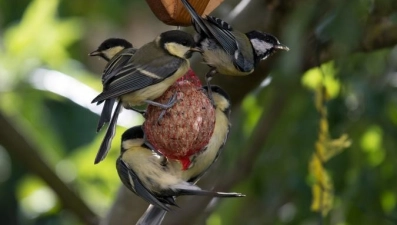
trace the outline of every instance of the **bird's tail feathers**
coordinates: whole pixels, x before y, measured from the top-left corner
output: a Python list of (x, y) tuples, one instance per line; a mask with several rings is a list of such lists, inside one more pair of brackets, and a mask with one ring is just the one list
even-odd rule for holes
[(97, 132), (99, 132), (104, 125), (104, 124), (109, 122), (111, 118), (111, 115), (114, 103), (115, 103), (116, 99), (108, 99), (107, 101), (106, 99), (100, 116), (100, 118), (97, 127)]
[(118, 117), (121, 110), (122, 103), (123, 102), (119, 101), (114, 112), (110, 122), (104, 138), (100, 146), (100, 148), (96, 156), (94, 163), (96, 164), (103, 160), (106, 156), (110, 148), (110, 145), (115, 133), (116, 126)]
[(179, 184), (174, 186), (173, 189), (177, 190), (179, 196), (180, 195), (196, 195), (203, 196), (222, 197), (244, 197), (245, 195), (240, 193), (230, 192), (212, 192), (214, 191), (203, 190), (199, 187), (193, 184), (186, 182)]
[(196, 11), (193, 7), (188, 1), (189, 0), (181, 0), (181, 1), (185, 7), (189, 12), (192, 18), (192, 22), (195, 28), (198, 33), (204, 32), (208, 34), (207, 35), (210, 33), (208, 29), (204, 23), (202, 17), (199, 15), (198, 15)]
[(151, 205), (150, 204), (148, 208), (145, 212), (141, 217), (136, 224), (137, 225), (160, 225), (162, 222), (167, 212), (167, 211), (164, 210), (158, 207)]
[(204, 190), (180, 190), (179, 193), (179, 195), (193, 195), (204, 196), (221, 197), (245, 197), (245, 195), (240, 193), (232, 192), (216, 192)]

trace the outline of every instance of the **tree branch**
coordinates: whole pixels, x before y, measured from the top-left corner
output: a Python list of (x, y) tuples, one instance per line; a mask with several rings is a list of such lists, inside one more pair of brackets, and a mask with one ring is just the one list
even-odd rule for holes
[(99, 220), (98, 216), (85, 204), (79, 196), (75, 193), (60, 179), (40, 156), (38, 153), (38, 149), (29, 141), (27, 136), (22, 133), (23, 129), (18, 128), (16, 124), (13, 124), (9, 118), (7, 118), (0, 110), (0, 144), (9, 152), (11, 156), (16, 158), (21, 164), (25, 166), (28, 171), (36, 174), (57, 194), (65, 208), (76, 214), (85, 224), (92, 225), (98, 224)]

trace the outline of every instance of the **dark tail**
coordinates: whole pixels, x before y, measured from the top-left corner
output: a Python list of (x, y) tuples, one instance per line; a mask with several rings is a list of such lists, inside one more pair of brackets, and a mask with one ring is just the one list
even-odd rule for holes
[(106, 99), (100, 116), (100, 118), (97, 127), (97, 132), (99, 132), (104, 125), (104, 124), (109, 122), (111, 118), (111, 115), (114, 103), (115, 103), (116, 99), (108, 99), (107, 101)]
[(203, 32), (208, 36), (211, 34), (207, 27), (203, 21), (202, 17), (199, 15), (197, 13), (190, 3), (189, 4), (188, 0), (181, 0), (181, 1), (190, 14), (192, 18), (193, 22), (193, 24), (197, 32), (197, 33), (201, 34)]
[(245, 195), (240, 193), (230, 192), (215, 192), (204, 190), (193, 190), (187, 189), (189, 190), (180, 190), (178, 193), (178, 195), (194, 195), (203, 196), (222, 197), (245, 197)]
[(99, 150), (96, 156), (94, 164), (95, 163), (96, 164), (103, 160), (106, 156), (110, 148), (111, 142), (114, 136), (118, 117), (121, 110), (122, 103), (123, 102), (119, 101), (117, 106), (114, 112), (104, 138), (102, 142)]
[(155, 206), (151, 205), (150, 204), (148, 208), (145, 212), (141, 217), (136, 224), (137, 225), (160, 225), (162, 222), (167, 212)]

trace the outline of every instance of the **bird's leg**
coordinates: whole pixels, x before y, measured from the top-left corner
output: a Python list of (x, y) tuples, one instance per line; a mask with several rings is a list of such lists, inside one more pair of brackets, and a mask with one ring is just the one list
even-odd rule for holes
[(177, 99), (177, 93), (175, 92), (171, 98), (168, 102), (169, 103), (164, 104), (149, 100), (145, 100), (144, 102), (151, 105), (159, 107), (163, 109), (168, 109), (170, 108), (176, 103)]
[(166, 109), (163, 109), (159, 116), (157, 120), (157, 124), (161, 124), (160, 123), (164, 116), (166, 112)]
[(208, 88), (207, 95), (210, 100), (213, 106), (214, 104), (215, 106), (212, 94), (212, 91), (210, 82), (215, 74), (216, 74), (216, 72), (215, 68), (213, 68), (206, 74), (205, 78), (206, 82)]
[[(172, 106), (171, 107), (176, 103), (177, 97), (177, 92), (176, 92), (172, 95), (171, 99), (170, 99), (168, 104), (170, 104), (170, 102), (172, 102)], [(167, 109), (163, 109), (159, 116), (159, 117), (157, 121), (158, 125), (162, 119), (163, 118), (165, 114)]]
[(170, 99), (167, 104), (163, 104), (148, 100), (144, 101), (147, 102), (149, 104), (156, 106), (157, 106), (163, 109), (159, 116), (157, 120), (158, 125), (164, 116), (167, 110), (168, 109), (172, 107), (177, 101), (177, 92), (175, 92)]

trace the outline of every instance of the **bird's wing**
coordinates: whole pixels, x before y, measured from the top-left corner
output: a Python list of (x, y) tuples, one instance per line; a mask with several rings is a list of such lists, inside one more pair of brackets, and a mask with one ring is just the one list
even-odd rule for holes
[(233, 28), (226, 22), (219, 18), (211, 16), (208, 16), (206, 17), (207, 21), (216, 26), (220, 29), (225, 31), (229, 31), (229, 32), (233, 31)]
[(139, 59), (137, 60), (133, 60), (126, 65), (120, 68), (114, 68), (111, 77), (114, 77), (104, 87), (103, 92), (95, 98), (92, 102), (100, 102), (107, 99), (112, 98), (116, 98), (122, 95), (139, 90), (162, 81), (175, 73), (179, 68), (184, 61), (184, 59), (172, 56), (163, 56), (152, 60), (148, 60), (148, 62), (144, 64), (139, 63)]
[(231, 31), (233, 30), (229, 29), (225, 29), (225, 27), (230, 27), (227, 23), (218, 18), (207, 16), (205, 21), (207, 25), (208, 30), (210, 31), (211, 35), (210, 37), (214, 38), (225, 51), (229, 54), (233, 56), (237, 50), (239, 50), (238, 42), (237, 42), (235, 37), (234, 36)]
[(232, 32), (232, 28), (229, 24), (222, 20), (218, 18), (210, 16), (206, 16), (206, 23), (209, 31), (211, 32), (212, 36), (225, 51), (231, 56), (236, 67), (243, 71), (250, 70), (253, 68), (247, 68), (244, 56), (242, 54), (239, 43), (235, 36)]
[(227, 54), (231, 56), (233, 60), (233, 64), (243, 72), (251, 71), (254, 65), (244, 57), (241, 51), (238, 41), (232, 32), (233, 30), (229, 24), (222, 20), (216, 17), (208, 16), (204, 19), (200, 16), (197, 13), (187, 0), (181, 0), (185, 7), (189, 12), (192, 17), (194, 27), (197, 33), (201, 35), (200, 39), (207, 37), (216, 40), (222, 49), (227, 52)]
[(124, 185), (133, 192), (135, 193), (151, 204), (160, 208), (166, 211), (169, 211), (170, 209), (167, 205), (163, 203), (146, 188), (142, 183), (134, 171), (130, 169), (128, 165), (120, 158), (119, 157), (116, 163), (116, 167), (120, 178)]
[(106, 85), (118, 74), (112, 73), (119, 68), (124, 67), (130, 60), (136, 52), (138, 50), (131, 48), (122, 51), (113, 57), (108, 63), (103, 72), (102, 77), (102, 81), (103, 85)]
[(192, 18), (194, 26), (198, 34), (207, 36), (207, 37), (215, 39), (228, 54), (234, 55), (234, 52), (238, 49), (238, 45), (232, 33), (231, 34), (232, 29), (230, 25), (218, 18), (207, 16), (205, 20), (199, 15), (197, 13), (190, 3), (186, 0), (182, 0), (182, 2), (187, 10), (188, 10)]

